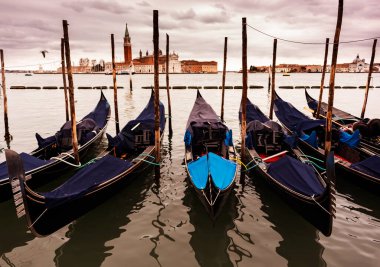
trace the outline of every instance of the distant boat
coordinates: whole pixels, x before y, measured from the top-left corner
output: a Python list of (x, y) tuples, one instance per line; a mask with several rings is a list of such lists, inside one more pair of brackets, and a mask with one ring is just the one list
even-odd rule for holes
[(33, 74), (31, 73), (26, 73), (25, 76), (33, 76)]
[(290, 76), (290, 74), (288, 73), (283, 73), (282, 77), (283, 76)]

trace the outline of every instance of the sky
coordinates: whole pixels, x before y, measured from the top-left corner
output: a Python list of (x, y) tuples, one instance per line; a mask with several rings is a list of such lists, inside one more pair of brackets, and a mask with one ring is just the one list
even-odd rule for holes
[[(333, 40), (336, 23), (338, 0), (210, 0), (137, 0), (133, 1), (111, 0), (20, 0), (14, 1), (0, 0), (0, 48), (4, 50), (6, 69), (37, 69), (40, 63), (44, 69), (56, 69), (60, 63), (60, 39), (63, 35), (62, 19), (68, 20), (72, 62), (77, 65), (80, 58), (85, 57), (92, 59), (111, 61), (110, 34), (115, 34), (116, 58), (121, 61), (123, 57), (123, 39), (126, 22), (131, 36), (133, 58), (138, 57), (139, 50), (152, 52), (153, 48), (152, 38), (153, 34), (153, 9), (159, 10), (160, 49), (165, 50), (165, 33), (170, 35), (170, 50), (179, 54), (179, 59), (214, 60), (218, 62), (218, 69), (222, 70), (223, 58), (224, 37), (228, 37), (228, 49), (227, 70), (240, 70), (241, 66), (242, 17), (247, 17), (247, 24), (276, 37), (297, 41), (324, 43), (326, 38)], [(378, 0), (345, 0), (342, 29), (340, 40), (344, 41), (361, 39), (380, 36), (380, 6)], [(316, 45), (303, 45), (279, 41), (277, 47), (277, 64), (323, 64), (324, 44)], [(248, 65), (261, 66), (270, 64), (272, 60), (273, 39), (259, 33), (248, 27)], [(339, 48), (338, 63), (349, 63), (358, 55), (369, 63), (373, 40), (363, 42), (347, 44), (341, 44)], [(46, 59), (41, 55), (40, 50), (47, 50)], [(331, 45), (328, 63), (331, 62)], [(380, 62), (379, 57), (374, 62)]]

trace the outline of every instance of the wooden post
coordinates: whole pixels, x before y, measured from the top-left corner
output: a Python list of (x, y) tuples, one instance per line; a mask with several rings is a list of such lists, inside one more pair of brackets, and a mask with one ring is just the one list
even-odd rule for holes
[(226, 71), (227, 53), (227, 49), (228, 37), (225, 37), (224, 48), (224, 59), (223, 68), (222, 85), (222, 95), (221, 112), (221, 121), (224, 121), (224, 103), (225, 87)]
[(65, 51), (64, 49), (65, 43), (64, 38), (61, 38), (61, 62), (63, 81), (64, 91), (65, 103), (65, 107), (66, 121), (69, 121), (69, 112), (67, 90), (66, 73), (66, 67), (64, 55)]
[(156, 179), (159, 179), (160, 175), (160, 165), (159, 167), (160, 159), (160, 120), (159, 97), (159, 66), (158, 62), (159, 56), (159, 37), (158, 14), (158, 10), (153, 10), (153, 33), (154, 55), (154, 90), (155, 96), (154, 100), (155, 116), (155, 150), (156, 154), (155, 159), (157, 164), (155, 169)]
[(11, 137), (9, 132), (8, 115), (7, 101), (6, 86), (5, 73), (4, 58), (4, 53), (2, 49), (0, 49), (1, 66), (2, 82), (3, 104), (4, 102), (4, 119), (5, 133), (4, 137), (7, 142), (8, 149), (10, 148), (9, 144), (10, 138)]
[(271, 67), (269, 67), (268, 70), (268, 94), (270, 92), (271, 88)]
[(319, 118), (320, 110), (321, 106), (322, 98), (323, 93), (325, 76), (327, 64), (328, 51), (329, 47), (329, 38), (326, 38), (325, 50), (324, 59), (324, 63), (322, 71), (322, 76), (321, 81), (319, 98), (317, 108), (316, 114), (316, 118)]
[(130, 92), (134, 91), (133, 90), (132, 81), (132, 64), (129, 69), (130, 70), (129, 73), (129, 82)]
[(114, 34), (111, 34), (111, 44), (112, 62), (112, 73), (113, 79), (114, 97), (114, 102), (115, 116), (116, 130), (116, 134), (119, 134), (120, 130), (119, 125), (118, 106), (117, 91), (116, 70), (115, 59), (115, 51), (114, 38)]
[(241, 128), (241, 158), (243, 162), (245, 159), (245, 148), (246, 126), (246, 113), (247, 91), (247, 40), (246, 21), (246, 17), (242, 18), (242, 74), (243, 72), (242, 81), (243, 85), (242, 86), (242, 98), (241, 103), (242, 107)]
[(171, 103), (170, 95), (169, 80), (169, 36), (170, 35), (166, 34), (166, 85), (168, 101), (168, 105), (169, 121), (169, 136), (172, 136), (173, 132), (172, 126), (172, 122)]
[(334, 39), (331, 68), (330, 72), (329, 93), (328, 104), (328, 108), (326, 117), (326, 121), (325, 144), (325, 154), (326, 158), (331, 150), (332, 130), (332, 110), (334, 98), (335, 75), (339, 44), (339, 40), (342, 22), (343, 12), (343, 0), (339, 0), (338, 14), (335, 34)]
[(275, 80), (276, 62), (277, 44), (277, 39), (274, 39), (273, 48), (273, 54), (272, 71), (272, 82), (271, 87), (272, 85), (271, 96), (271, 101), (270, 106), (269, 117), (272, 121), (273, 117), (274, 100), (275, 96)]
[(77, 164), (81, 163), (80, 162), (78, 150), (78, 145), (77, 134), (76, 121), (74, 93), (74, 86), (73, 79), (71, 62), (70, 49), (69, 38), (68, 29), (68, 25), (67, 20), (63, 20), (64, 42), (65, 40), (65, 51), (67, 70), (69, 86), (69, 91), (70, 111), (71, 115), (72, 137), (72, 142), (74, 157)]
[(370, 84), (373, 68), (374, 61), (376, 50), (377, 39), (374, 39), (372, 50), (371, 60), (370, 63), (368, 76), (366, 85), (366, 89), (364, 101), (361, 114), (361, 119), (365, 119), (364, 118), (368, 96)]

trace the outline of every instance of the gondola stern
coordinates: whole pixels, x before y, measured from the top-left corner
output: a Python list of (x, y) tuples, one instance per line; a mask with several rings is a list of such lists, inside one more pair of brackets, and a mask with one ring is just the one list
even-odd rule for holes
[(13, 196), (14, 204), (15, 204), (17, 217), (20, 218), (24, 216), (26, 212), (25, 209), (25, 204), (24, 204), (26, 196), (25, 195), (24, 184), (26, 179), (25, 177), (25, 173), (22, 160), (19, 154), (13, 150), (5, 149), (5, 155), (8, 168), (9, 178), (11, 186)]

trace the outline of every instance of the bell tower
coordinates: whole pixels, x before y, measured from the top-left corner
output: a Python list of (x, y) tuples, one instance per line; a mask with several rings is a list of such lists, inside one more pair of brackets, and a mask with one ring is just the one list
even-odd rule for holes
[(130, 39), (128, 28), (126, 23), (126, 26), (124, 40), (124, 63), (126, 64), (130, 64), (132, 60), (131, 42), (131, 37)]

